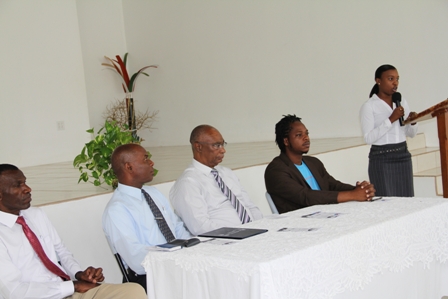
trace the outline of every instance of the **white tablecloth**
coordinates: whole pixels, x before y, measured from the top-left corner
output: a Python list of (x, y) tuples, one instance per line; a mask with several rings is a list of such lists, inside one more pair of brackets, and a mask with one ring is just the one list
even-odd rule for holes
[[(434, 264), (445, 265), (448, 258), (448, 200), (441, 198), (387, 198), (383, 201), (369, 202), (352, 202), (334, 205), (314, 206), (274, 217), (269, 217), (243, 226), (254, 228), (267, 228), (269, 232), (227, 245), (216, 245), (205, 243), (173, 252), (150, 252), (142, 263), (148, 275), (148, 297), (161, 299), (168, 298), (208, 298), (213, 299), (226, 298), (262, 299), (275, 298), (307, 298), (311, 299), (332, 298), (348, 290), (352, 291), (361, 289), (368, 285), (374, 277), (388, 271), (400, 273), (416, 264), (422, 265), (422, 269)], [(342, 214), (335, 218), (326, 219), (306, 218), (300, 217), (317, 211)], [(303, 232), (277, 232), (282, 228), (319, 228), (318, 230)]]

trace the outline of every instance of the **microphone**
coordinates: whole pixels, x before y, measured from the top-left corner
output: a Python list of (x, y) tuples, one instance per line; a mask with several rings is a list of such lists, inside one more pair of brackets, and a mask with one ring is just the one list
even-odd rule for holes
[[(397, 92), (396, 92), (392, 94), (392, 100), (396, 105), (396, 107), (401, 107), (401, 93)], [(403, 126), (404, 119), (403, 116), (399, 118), (400, 126)]]

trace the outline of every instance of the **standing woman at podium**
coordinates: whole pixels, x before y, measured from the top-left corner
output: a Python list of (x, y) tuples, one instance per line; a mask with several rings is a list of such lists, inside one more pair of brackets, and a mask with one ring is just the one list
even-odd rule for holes
[(391, 65), (382, 65), (375, 71), (375, 84), (372, 89), (370, 95), (370, 99), (362, 105), (360, 112), (360, 117), (364, 140), (367, 144), (371, 144), (369, 156), (369, 165), (368, 169), (370, 181), (375, 187), (377, 196), (414, 197), (412, 161), (410, 153), (407, 148), (406, 137), (415, 137), (419, 125), (413, 124), (401, 125), (402, 120), (416, 113), (411, 111), (407, 102), (404, 98), (397, 102), (397, 94), (393, 96), (397, 91), (399, 83), (399, 75), (397, 69)]

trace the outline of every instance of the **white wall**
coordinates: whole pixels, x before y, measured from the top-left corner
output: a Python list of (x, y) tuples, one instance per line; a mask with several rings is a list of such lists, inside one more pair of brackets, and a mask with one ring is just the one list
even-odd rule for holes
[(345, 183), (355, 185), (357, 181), (362, 181), (364, 180), (369, 181), (368, 170), (368, 157), (371, 146), (365, 145), (330, 152), (322, 154), (316, 155), (322, 162), (325, 166), (326, 170), (330, 174), (336, 179)]
[[(51, 0), (0, 0), (0, 78), (2, 85), (0, 92), (0, 137), (5, 145), (0, 148), (1, 160), (23, 166), (72, 160), (89, 137), (85, 129), (103, 124), (102, 113), (107, 105), (123, 96), (117, 76), (100, 66), (104, 55), (111, 56), (129, 51), (129, 69), (133, 72), (144, 65), (158, 64), (161, 68), (148, 70), (151, 76), (139, 78), (134, 96), (139, 109), (160, 110), (154, 132), (141, 132), (145, 146), (154, 146), (187, 144), (190, 130), (199, 123), (209, 123), (217, 127), (229, 142), (273, 140), (275, 124), (283, 114), (294, 113), (302, 117), (314, 138), (361, 135), (357, 113), (373, 84), (373, 73), (380, 64), (391, 63), (397, 67), (401, 76), (400, 90), (414, 110), (418, 111), (447, 98), (448, 61), (445, 52), (448, 47), (448, 3), (442, 0), (414, 1), (385, 0), (371, 1), (351, 1), (232, 0), (222, 1), (192, 0), (187, 1), (169, 0), (100, 0), (96, 1), (80, 0), (55, 1)], [(437, 145), (434, 120), (420, 129), (429, 131), (428, 139), (429, 145)], [(56, 131), (56, 121), (65, 121), (65, 131)]]
[[(80, 150), (89, 137), (83, 129), (89, 127), (85, 81), (75, 1), (46, 1), (2, 0), (0, 4), (0, 108), (0, 136), (1, 144), (0, 151), (1, 163), (12, 163), (22, 167), (71, 160)], [(57, 131), (57, 121), (64, 121), (65, 130)]]
[(107, 106), (117, 100), (123, 99), (124, 95), (118, 74), (101, 65), (101, 63), (108, 62), (104, 56), (114, 59), (117, 54), (122, 57), (127, 52), (123, 21), (122, 0), (76, 0), (77, 11), (79, 22), (79, 26), (84, 65), (90, 124), (96, 131), (105, 124), (102, 116)]
[(136, 56), (135, 64), (156, 63), (161, 66), (135, 93), (141, 107), (159, 110), (159, 130), (143, 135), (149, 145), (172, 145), (186, 142), (192, 128), (199, 123), (209, 123), (219, 128), (227, 141), (237, 142), (273, 139), (274, 124), (285, 114), (294, 113), (302, 117), (314, 138), (361, 135), (358, 118), (359, 107), (367, 98), (374, 81), (374, 71), (380, 65), (386, 63), (395, 64), (401, 75), (400, 91), (408, 100), (413, 110), (418, 111), (447, 98), (448, 62), (445, 51), (448, 47), (448, 3), (440, 0), (420, 1), (355, 1), (347, 0), (339, 1), (239, 0), (217, 1), (198, 0), (194, 1), (141, 1), (123, 0), (124, 21), (128, 50)]

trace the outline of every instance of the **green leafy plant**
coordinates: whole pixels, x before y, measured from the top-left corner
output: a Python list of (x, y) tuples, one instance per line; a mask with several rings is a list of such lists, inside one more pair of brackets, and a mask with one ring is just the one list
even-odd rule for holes
[[(90, 182), (96, 186), (99, 186), (104, 183), (111, 186), (115, 189), (118, 185), (118, 181), (111, 167), (111, 155), (115, 148), (124, 144), (135, 143), (140, 144), (139, 139), (135, 138), (130, 130), (124, 125), (118, 124), (114, 121), (110, 122), (106, 121), (104, 126), (98, 131), (96, 136), (89, 142), (85, 144), (80, 154), (76, 156), (73, 162), (74, 167), (78, 167), (81, 174), (79, 178), (78, 183), (82, 181), (86, 182)], [(94, 135), (94, 128), (85, 131)], [(154, 169), (154, 175), (158, 172)]]

